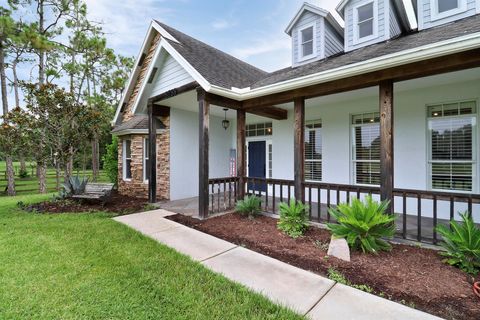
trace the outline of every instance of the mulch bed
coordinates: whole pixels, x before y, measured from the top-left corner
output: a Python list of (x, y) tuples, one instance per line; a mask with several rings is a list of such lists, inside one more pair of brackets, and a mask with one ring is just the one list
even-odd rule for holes
[(101, 202), (97, 201), (63, 199), (46, 201), (27, 206), (23, 208), (23, 210), (41, 213), (49, 213), (53, 214), (58, 213), (73, 213), (96, 212), (101, 211), (115, 213), (120, 215), (144, 211), (148, 202), (147, 199), (141, 199), (118, 194), (115, 190), (112, 194), (111, 200), (103, 206)]
[(350, 263), (326, 255), (330, 238), (330, 231), (310, 226), (304, 237), (293, 240), (276, 229), (277, 219), (261, 216), (253, 220), (236, 214), (227, 214), (202, 221), (181, 215), (175, 215), (168, 218), (174, 221), (215, 236), (304, 269), (326, 276), (330, 267), (342, 273), (351, 284), (371, 286), (376, 294), (447, 319), (480, 319), (480, 299), (473, 295), (472, 287), (466, 274), (456, 268), (444, 264), (437, 251), (416, 246), (394, 244), (392, 252), (383, 252), (377, 255), (352, 252)]

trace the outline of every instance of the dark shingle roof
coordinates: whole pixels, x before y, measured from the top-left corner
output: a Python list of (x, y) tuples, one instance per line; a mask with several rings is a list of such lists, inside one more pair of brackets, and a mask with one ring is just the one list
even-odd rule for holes
[(256, 88), (288, 80), (321, 72), (355, 63), (406, 50), (474, 33), (480, 32), (480, 15), (477, 15), (441, 26), (420, 31), (396, 38), (386, 42), (372, 45), (346, 53), (297, 67), (293, 68), (291, 67), (276, 71), (270, 74), (266, 77), (250, 85), (252, 88)]
[(231, 87), (244, 88), (249, 86), (253, 83), (267, 76), (268, 73), (219, 50), (189, 36), (181, 32), (158, 21), (155, 21), (159, 24), (176, 39), (181, 43), (179, 43), (167, 39), (177, 52), (185, 58), (210, 84), (230, 89)]
[(249, 87), (256, 88), (281, 82), (309, 75), (391, 54), (478, 32), (480, 32), (480, 14), (437, 27), (410, 33), (388, 41), (372, 45), (359, 49), (293, 68), (291, 67), (268, 73), (208, 45), (162, 23), (157, 21), (164, 29), (181, 43), (166, 39), (209, 83), (228, 89), (232, 87), (243, 88)]
[[(136, 115), (131, 119), (115, 127), (111, 132), (113, 133), (117, 133), (122, 131), (129, 130), (148, 129), (148, 116), (146, 115)], [(157, 129), (165, 129), (166, 127), (161, 121), (157, 119)]]

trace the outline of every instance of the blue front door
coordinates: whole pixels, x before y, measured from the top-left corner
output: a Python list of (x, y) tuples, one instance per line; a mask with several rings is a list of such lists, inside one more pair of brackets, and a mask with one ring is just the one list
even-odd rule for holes
[[(266, 178), (266, 141), (253, 141), (248, 143), (248, 169), (249, 177), (262, 178)], [(250, 192), (255, 191), (266, 191), (266, 184), (257, 182), (248, 184), (248, 189)]]

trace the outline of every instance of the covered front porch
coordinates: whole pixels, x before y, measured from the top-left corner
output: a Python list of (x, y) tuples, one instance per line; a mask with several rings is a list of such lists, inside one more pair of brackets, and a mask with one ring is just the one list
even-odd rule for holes
[[(331, 221), (327, 209), (354, 196), (361, 198), (370, 193), (378, 200), (391, 200), (390, 212), (398, 214), (397, 233), (403, 238), (436, 243), (438, 238), (434, 228), (439, 224), (458, 218), (458, 212), (467, 210), (477, 218), (479, 211), (480, 197), (478, 193), (476, 122), (473, 126), (471, 191), (445, 190), (432, 187), (431, 161), (428, 149), (428, 107), (451, 103), (462, 103), (466, 101), (477, 101), (480, 77), (478, 51), (472, 51), (398, 67), (242, 101), (236, 101), (197, 89), (195, 95), (190, 86), (187, 91), (178, 90), (159, 100), (150, 100), (149, 108), (152, 119), (159, 104), (174, 108), (188, 103), (180, 103), (183, 98), (191, 101), (194, 96), (198, 102), (195, 109), (198, 120), (198, 135), (193, 136), (199, 142), (182, 148), (195, 148), (194, 156), (198, 161), (188, 159), (183, 165), (198, 167), (197, 177), (186, 177), (189, 185), (196, 184), (198, 193), (186, 198), (182, 206), (175, 198), (170, 205), (177, 205), (179, 213), (197, 215), (203, 219), (212, 214), (233, 209), (236, 199), (241, 199), (247, 194), (256, 194), (262, 198), (262, 206), (266, 212), (276, 213), (280, 202), (295, 198), (310, 205), (310, 220), (323, 223)], [(356, 150), (352, 142), (357, 138), (354, 132), (355, 116), (369, 114), (379, 129), (379, 134), (369, 141), (370, 147), (377, 147), (379, 154), (378, 160), (369, 158), (367, 171), (362, 159), (355, 158)], [(322, 150), (319, 158), (307, 159), (310, 137), (308, 123), (321, 118)], [(216, 128), (222, 119), (223, 108), (229, 108), (227, 119), (231, 122), (230, 133)], [(250, 158), (249, 147), (264, 141), (256, 146), (266, 151), (259, 159)], [(249, 135), (250, 124), (263, 124), (264, 135)], [(155, 200), (155, 186), (150, 186), (150, 200)], [(272, 135), (267, 135), (268, 123), (272, 123)], [(315, 179), (316, 169), (321, 171), (321, 180)], [(251, 164), (260, 161), (260, 170)], [(478, 105), (470, 113), (476, 117)], [(152, 160), (151, 170), (157, 169)], [(217, 149), (220, 142), (224, 151)], [(221, 170), (217, 169), (221, 165), (226, 167)]]

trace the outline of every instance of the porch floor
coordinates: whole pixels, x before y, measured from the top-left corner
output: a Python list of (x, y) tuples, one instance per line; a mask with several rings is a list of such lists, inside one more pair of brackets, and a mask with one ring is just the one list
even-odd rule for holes
[[(170, 201), (164, 201), (157, 203), (158, 207), (169, 211), (191, 217), (198, 218), (198, 197), (189, 198)], [(406, 239), (417, 240), (418, 228), (418, 217), (414, 214), (407, 214), (406, 225)], [(422, 240), (430, 242), (433, 240), (433, 218), (427, 217), (421, 217), (420, 222), (421, 228), (420, 226)], [(311, 203), (311, 212), (310, 221), (318, 222), (318, 203)], [(325, 203), (321, 203), (320, 208), (320, 223), (327, 223), (327, 206)], [(403, 214), (397, 214), (397, 236), (402, 237)], [(262, 195), (262, 210), (271, 213), (273, 201), (272, 197), (269, 197), (268, 202), (268, 210), (265, 210), (265, 197)], [(221, 207), (224, 207), (225, 202), (222, 196), (218, 200), (216, 194), (213, 201), (216, 210), (219, 203)], [(444, 219), (437, 219), (437, 224), (449, 225), (449, 221)], [(275, 212), (278, 212), (278, 204), (281, 202), (279, 198), (275, 198)], [(210, 198), (209, 205), (209, 209), (212, 210), (212, 198)], [(441, 241), (441, 236), (437, 234), (437, 239)], [(228, 200), (227, 198), (226, 204), (228, 204)]]

